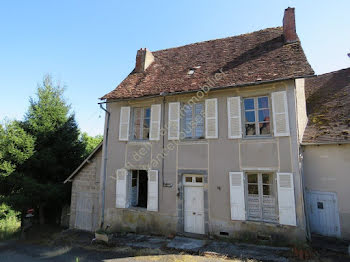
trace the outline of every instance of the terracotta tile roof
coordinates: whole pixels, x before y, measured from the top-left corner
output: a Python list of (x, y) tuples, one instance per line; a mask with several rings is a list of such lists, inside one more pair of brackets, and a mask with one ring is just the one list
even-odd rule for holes
[[(306, 58), (299, 41), (291, 44), (284, 44), (283, 27), (276, 27), (237, 36), (202, 42), (174, 48), (152, 52), (155, 60), (144, 72), (140, 73), (131, 72), (113, 91), (105, 95), (100, 99), (114, 99), (135, 98), (145, 96), (158, 95), (163, 92), (168, 93), (199, 90), (203, 86), (208, 84), (208, 77), (212, 78), (221, 68), (225, 73), (225, 77), (219, 81), (215, 83), (214, 87), (221, 87), (247, 84), (262, 81), (267, 81), (311, 75), (314, 73)], [(189, 69), (194, 69), (194, 74), (188, 74)]]
[(350, 68), (345, 69), (325, 74), (306, 79), (305, 89), (308, 117), (308, 124), (303, 137), (303, 143), (337, 143), (350, 142)]

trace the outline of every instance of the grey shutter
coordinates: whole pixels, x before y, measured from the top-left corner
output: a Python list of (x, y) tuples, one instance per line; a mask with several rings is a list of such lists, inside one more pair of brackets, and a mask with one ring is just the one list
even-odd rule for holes
[(116, 172), (116, 207), (119, 208), (126, 208), (127, 206), (127, 189), (128, 181), (127, 183), (128, 175), (128, 171), (125, 169), (118, 169)]
[(239, 96), (237, 97), (228, 97), (227, 100), (227, 104), (228, 124), (228, 138), (233, 139), (240, 138), (242, 137), (241, 118), (241, 107), (240, 98)]
[(150, 129), (150, 133), (149, 140), (159, 140), (160, 138), (160, 131), (161, 113), (161, 104), (151, 105), (151, 110)]
[(147, 209), (149, 211), (158, 211), (158, 170), (149, 170), (148, 173), (148, 190)]
[(121, 107), (120, 112), (120, 117), (119, 122), (120, 120), (119, 127), (119, 140), (122, 141), (128, 141), (129, 137), (129, 130), (130, 112), (130, 107)]
[(279, 214), (279, 222), (280, 224), (296, 226), (296, 221), (295, 200), (294, 191), (293, 174), (291, 173), (277, 173), (278, 198)]
[(289, 123), (288, 109), (287, 92), (285, 91), (280, 91), (278, 92), (273, 92), (271, 96), (272, 100), (273, 119), (274, 127), (274, 135), (277, 136), (290, 136)]
[(172, 102), (174, 103), (169, 103), (168, 123), (168, 139), (171, 140), (177, 140), (179, 139), (180, 123), (180, 103), (178, 102)]
[(212, 98), (214, 99), (206, 99), (205, 102), (205, 137), (208, 139), (214, 138), (218, 138), (218, 115), (217, 102), (217, 98)]
[(229, 178), (230, 196), (231, 218), (233, 220), (245, 220), (246, 216), (245, 208), (245, 204), (244, 183), (244, 176), (243, 172), (229, 172)]

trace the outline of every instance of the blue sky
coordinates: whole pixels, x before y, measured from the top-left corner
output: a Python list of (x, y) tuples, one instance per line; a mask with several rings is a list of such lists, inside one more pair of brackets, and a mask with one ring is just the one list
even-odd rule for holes
[(21, 1), (12, 0), (0, 2), (0, 119), (21, 119), (28, 106), (29, 97), (35, 95), (37, 85), (48, 72), (57, 80), (66, 85), (65, 97), (71, 105), (81, 129), (92, 135), (102, 133), (104, 115), (97, 105), (99, 97), (112, 90), (134, 68), (136, 51), (142, 47), (148, 47), (151, 51), (250, 32), (269, 27), (281, 26), (284, 9), (289, 6), (296, 7), (296, 21), (297, 31), (308, 59), (317, 74), (333, 71), (350, 66), (350, 59), (347, 55), (350, 51), (350, 21), (349, 17), (350, 1), (346, 0), (338, 1), (263, 1), (259, 0), (253, 1), (137, 1), (62, 1), (49, 1), (45, 0)]

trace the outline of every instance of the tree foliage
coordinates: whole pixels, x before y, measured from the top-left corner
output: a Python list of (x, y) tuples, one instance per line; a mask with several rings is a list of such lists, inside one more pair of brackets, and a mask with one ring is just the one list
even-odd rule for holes
[[(63, 97), (64, 89), (58, 84), (54, 84), (50, 76), (46, 76), (39, 87), (35, 98), (31, 98), (29, 108), (24, 119), (21, 123), (12, 124), (0, 130), (0, 155), (3, 154), (3, 160), (0, 161), (2, 173), (7, 176), (4, 182), (7, 188), (2, 188), (0, 194), (5, 195), (7, 202), (17, 210), (23, 210), (24, 208), (35, 207), (42, 209), (51, 209), (48, 213), (54, 214), (57, 210), (59, 215), (59, 207), (70, 199), (70, 190), (69, 186), (62, 183), (81, 162), (85, 152), (85, 145), (81, 140), (79, 136), (80, 132), (75, 119), (74, 114), (70, 112), (70, 107)], [(13, 141), (12, 144), (8, 145), (8, 141)]]
[(81, 140), (85, 147), (85, 149), (84, 158), (88, 156), (101, 142), (103, 138), (103, 136), (102, 135), (90, 136), (85, 132), (84, 131), (81, 135)]

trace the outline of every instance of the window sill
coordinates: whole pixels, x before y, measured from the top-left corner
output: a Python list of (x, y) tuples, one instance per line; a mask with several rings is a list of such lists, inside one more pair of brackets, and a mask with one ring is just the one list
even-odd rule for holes
[(126, 208), (128, 210), (138, 212), (148, 212), (147, 208), (141, 207), (136, 207), (133, 206)]
[(127, 141), (127, 144), (134, 145), (146, 144), (147, 145), (151, 144), (151, 141), (147, 140), (130, 140), (132, 141)]

